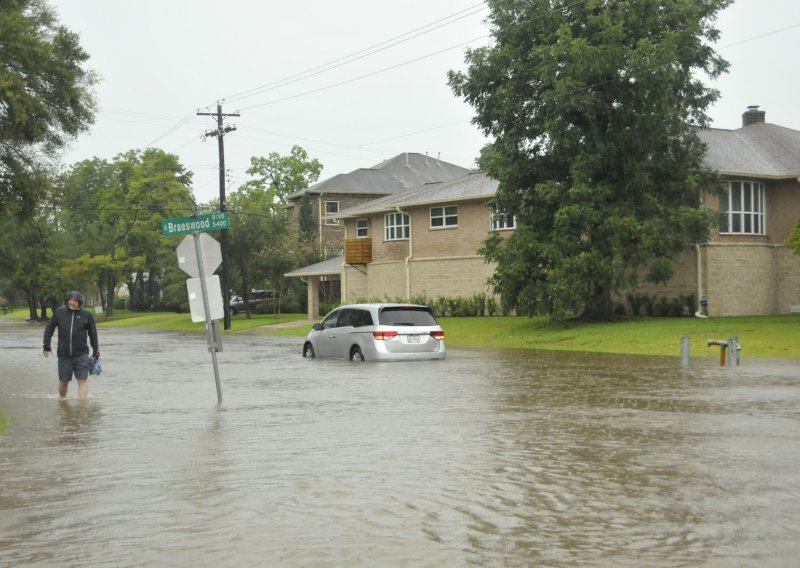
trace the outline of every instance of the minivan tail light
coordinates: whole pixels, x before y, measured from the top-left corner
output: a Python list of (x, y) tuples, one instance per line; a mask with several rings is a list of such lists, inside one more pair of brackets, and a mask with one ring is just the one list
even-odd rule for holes
[(373, 337), (377, 340), (390, 340), (398, 335), (398, 331), (373, 331), (372, 333)]
[(440, 340), (444, 340), (445, 336), (444, 331), (433, 331), (429, 334), (435, 339)]

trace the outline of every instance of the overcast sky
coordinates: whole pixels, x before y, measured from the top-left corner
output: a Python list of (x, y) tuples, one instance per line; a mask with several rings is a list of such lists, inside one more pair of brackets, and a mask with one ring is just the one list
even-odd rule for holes
[[(100, 110), (91, 131), (78, 139), (63, 158), (68, 165), (94, 156), (109, 160), (121, 152), (153, 146), (178, 155), (183, 165), (194, 173), (194, 192), (200, 203), (219, 196), (218, 149), (216, 138), (202, 139), (202, 134), (216, 127), (215, 120), (197, 112), (215, 112), (219, 101), (225, 113), (240, 113), (224, 122), (238, 129), (224, 136), (228, 194), (245, 182), (251, 157), (287, 153), (297, 144), (324, 165), (321, 179), (375, 165), (402, 152), (418, 152), (471, 168), (485, 140), (471, 123), (472, 109), (453, 95), (446, 82), (446, 71), (464, 69), (464, 50), (488, 43), (487, 8), (475, 0), (409, 0), (386, 2), (379, 0), (279, 0), (50, 0), (62, 23), (81, 36), (81, 44), (91, 57), (88, 66), (100, 75), (97, 93)], [(722, 36), (716, 48), (732, 64), (729, 73), (713, 85), (723, 94), (711, 113), (716, 128), (738, 128), (747, 105), (760, 105), (769, 122), (800, 130), (800, 75), (795, 53), (800, 35), (800, 12), (797, 0), (737, 0), (718, 18)]]

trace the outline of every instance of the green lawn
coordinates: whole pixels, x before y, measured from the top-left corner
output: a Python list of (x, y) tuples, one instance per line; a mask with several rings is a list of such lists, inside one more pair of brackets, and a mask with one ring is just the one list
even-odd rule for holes
[[(617, 322), (592, 324), (572, 322), (562, 326), (552, 324), (544, 317), (521, 317), (441, 318), (448, 345), (464, 347), (470, 346), (679, 356), (682, 336), (689, 336), (691, 357), (719, 357), (719, 347), (705, 347), (708, 339), (726, 340), (736, 335), (742, 348), (742, 357), (767, 358), (800, 358), (800, 314), (776, 316), (752, 316), (717, 318), (666, 318), (644, 317), (626, 318)], [(97, 317), (100, 327), (136, 327), (183, 331), (204, 332), (204, 323), (192, 323), (189, 314), (163, 313), (140, 313), (117, 311), (113, 318)], [(241, 313), (232, 319), (232, 329), (224, 333), (259, 333), (303, 337), (310, 327), (303, 314), (255, 315), (248, 319)], [(18, 309), (4, 318), (23, 320), (27, 318), (27, 310)]]
[(705, 347), (708, 339), (726, 340), (733, 336), (738, 337), (743, 357), (772, 358), (800, 358), (800, 315), (781, 316), (710, 318), (629, 318), (613, 323), (572, 323), (562, 326), (553, 325), (545, 318), (443, 318), (441, 323), (445, 330), (448, 343), (452, 345), (478, 345), (495, 347), (658, 355), (680, 355), (682, 335), (690, 338), (690, 352), (692, 356), (719, 356), (719, 347)]
[[(124, 310), (115, 310), (113, 317), (109, 318), (103, 315), (95, 315), (99, 327), (135, 327), (181, 331), (188, 331), (205, 332), (205, 322), (193, 323), (189, 314), (179, 314), (172, 312), (135, 312)], [(276, 315), (268, 314), (252, 315), (250, 319), (246, 318), (245, 314), (238, 314), (232, 318), (232, 329), (227, 332), (237, 333), (268, 325), (283, 324), (304, 319), (306, 315), (296, 314), (284, 314)], [(10, 320), (23, 321), (28, 320), (28, 309), (17, 308), (13, 312), (2, 317)]]

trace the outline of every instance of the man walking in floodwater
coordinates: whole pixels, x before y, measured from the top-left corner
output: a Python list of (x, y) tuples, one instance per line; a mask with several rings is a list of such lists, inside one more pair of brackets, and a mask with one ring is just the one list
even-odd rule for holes
[(58, 391), (61, 399), (65, 400), (67, 395), (69, 383), (74, 375), (78, 384), (79, 399), (84, 400), (88, 398), (89, 350), (87, 343), (87, 338), (91, 345), (95, 359), (100, 356), (98, 338), (94, 316), (87, 310), (82, 308), (83, 304), (83, 297), (81, 293), (76, 291), (71, 291), (66, 295), (65, 304), (57, 309), (45, 328), (43, 343), (43, 356), (48, 357), (51, 351), (51, 341), (55, 328), (59, 328), (57, 353), (58, 359)]

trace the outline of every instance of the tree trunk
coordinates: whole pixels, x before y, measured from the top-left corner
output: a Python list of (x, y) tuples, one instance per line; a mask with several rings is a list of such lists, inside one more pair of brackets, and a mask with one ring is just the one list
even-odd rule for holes
[(116, 285), (116, 277), (113, 271), (109, 271), (107, 282), (107, 287), (106, 294), (107, 298), (106, 309), (106, 314), (109, 318), (113, 316), (113, 306), (114, 292)]
[(151, 308), (155, 310), (160, 308), (160, 304), (158, 290), (158, 280), (154, 276), (157, 271), (155, 267), (150, 267), (148, 274), (148, 279), (147, 283), (149, 302)]
[(614, 315), (613, 304), (611, 297), (611, 288), (602, 284), (595, 284), (593, 287), (594, 291), (593, 300), (591, 304), (585, 307), (580, 316), (581, 320), (594, 322), (601, 321), (608, 321), (612, 319)]
[(41, 311), (40, 319), (43, 321), (48, 319), (47, 314), (47, 304), (44, 298), (43, 297), (39, 297), (40, 313)]
[(28, 289), (30, 290), (26, 290), (27, 294), (27, 301), (29, 309), (29, 319), (34, 320), (38, 319), (37, 308), (37, 302), (35, 296), (32, 289)]

